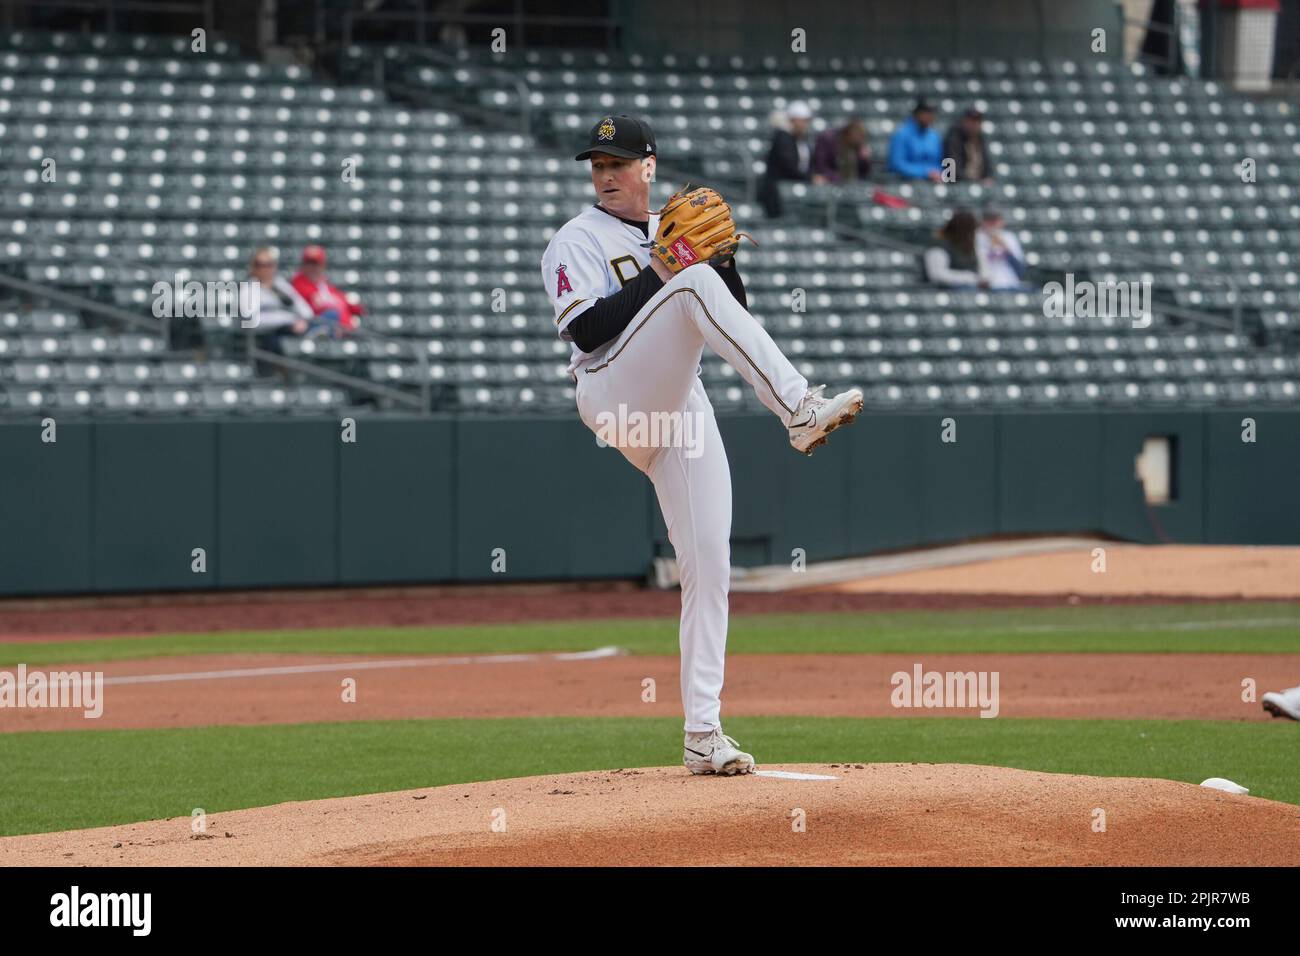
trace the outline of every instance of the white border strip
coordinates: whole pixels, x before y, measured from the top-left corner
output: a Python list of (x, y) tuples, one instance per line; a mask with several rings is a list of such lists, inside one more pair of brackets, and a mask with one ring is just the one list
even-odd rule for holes
[(508, 654), (459, 657), (435, 657), (406, 659), (368, 660), (323, 664), (234, 669), (213, 671), (183, 672), (105, 677), (104, 685), (117, 685), (242, 678), (272, 677), (286, 675), (400, 668), (477, 664), (490, 664), (538, 661), (578, 661), (603, 659), (622, 655), (624, 650), (611, 646), (588, 651), (551, 654)]

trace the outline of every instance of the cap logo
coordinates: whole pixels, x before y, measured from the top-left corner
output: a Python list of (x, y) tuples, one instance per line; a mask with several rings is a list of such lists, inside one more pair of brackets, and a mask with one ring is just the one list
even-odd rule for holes
[(601, 141), (608, 141), (613, 139), (615, 135), (615, 126), (611, 117), (605, 117), (599, 126), (597, 132), (597, 139)]

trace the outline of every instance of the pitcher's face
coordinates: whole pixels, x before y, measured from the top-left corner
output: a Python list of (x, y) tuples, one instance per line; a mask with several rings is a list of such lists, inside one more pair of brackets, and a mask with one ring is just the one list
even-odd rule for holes
[(600, 204), (610, 212), (628, 219), (644, 221), (648, 218), (649, 184), (654, 172), (655, 158), (651, 157), (644, 160), (623, 158), (596, 152), (590, 157), (592, 181)]

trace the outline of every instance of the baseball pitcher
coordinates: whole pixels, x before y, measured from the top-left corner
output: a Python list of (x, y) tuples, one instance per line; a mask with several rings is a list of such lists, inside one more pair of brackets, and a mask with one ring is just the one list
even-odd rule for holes
[(682, 191), (656, 213), (647, 210), (656, 161), (655, 139), (647, 122), (621, 114), (597, 121), (579, 161), (589, 160), (597, 201), (557, 230), (541, 262), (542, 282), (553, 303), (557, 334), (572, 345), (569, 372), (575, 382), (578, 414), (600, 439), (614, 446), (652, 481), (677, 559), (681, 584), (680, 683), (685, 715), (684, 765), (693, 773), (742, 774), (754, 771), (754, 758), (722, 732), (720, 714), (728, 620), (732, 495), (730, 471), (714, 413), (698, 374), (706, 346), (729, 363), (787, 428), (791, 445), (809, 454), (837, 427), (852, 422), (864, 403), (858, 388), (825, 398), (822, 386), (812, 390), (747, 308), (746, 292), (733, 258), (740, 242), (728, 204), (713, 190)]

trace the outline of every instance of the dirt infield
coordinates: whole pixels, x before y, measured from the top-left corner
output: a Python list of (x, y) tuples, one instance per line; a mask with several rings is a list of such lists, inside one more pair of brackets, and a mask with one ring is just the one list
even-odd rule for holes
[(693, 777), (679, 768), (627, 769), (514, 779), (273, 806), (208, 815), (205, 833), (193, 834), (189, 817), (68, 832), (0, 839), (0, 865), (884, 865), (1150, 865), (1291, 866), (1300, 855), (1300, 807), (1233, 795), (1172, 781), (1049, 774), (980, 766), (911, 764), (799, 765), (762, 768), (835, 778), (797, 779), (757, 775), (739, 778)]
[[(614, 618), (675, 617), (681, 608), (679, 592), (647, 589), (630, 582), (474, 585), (11, 599), (0, 601), (0, 642), (117, 635), (382, 626), (436, 626)], [(1074, 550), (879, 575), (830, 585), (774, 593), (738, 592), (731, 595), (732, 614), (945, 610), (1257, 600), (1300, 601), (1300, 548), (1204, 546), (1145, 546), (1106, 543), (1106, 573), (1094, 573), (1091, 546), (1076, 544)], [(905, 565), (905, 555), (892, 560)]]
[(977, 595), (986, 601), (997, 596), (1045, 596), (1066, 593), (1081, 597), (1136, 598), (1156, 594), (1178, 599), (1271, 599), (1294, 600), (1300, 597), (1300, 547), (1140, 546), (1114, 543), (1104, 545), (1105, 571), (1093, 570), (1096, 561), (1089, 547), (1063, 553), (1000, 558), (961, 566), (912, 571), (828, 586), (826, 590), (857, 594), (911, 592), (929, 593), (935, 596)]
[[(693, 778), (679, 768), (624, 769), (487, 782), (212, 813), (205, 833), (193, 834), (190, 818), (0, 839), (0, 865), (655, 865), (785, 864), (946, 865), (1291, 865), (1300, 855), (1300, 807), (1163, 780), (1087, 777), (953, 764), (769, 765), (760, 769), (832, 776), (832, 780), (760, 775), (741, 779)], [(91, 721), (72, 709), (0, 709), (0, 732), (466, 717), (604, 716), (681, 718), (677, 657), (614, 654), (586, 659), (540, 654), (400, 658), (375, 655), (225, 654), (115, 661), (92, 666), (106, 675), (103, 718)], [(1257, 703), (1240, 700), (1244, 677), (1263, 688), (1291, 686), (1300, 672), (1300, 644), (1295, 654), (950, 654), (732, 654), (728, 659), (725, 714), (873, 717), (977, 716), (978, 709), (898, 709), (891, 704), (892, 674), (913, 670), (998, 673), (998, 717), (1270, 720)], [(610, 584), (412, 588), (0, 601), (0, 641), (240, 630), (457, 625), (527, 621), (678, 616), (679, 593)], [(1260, 598), (1300, 601), (1300, 549), (1141, 548), (1108, 544), (1106, 574), (1093, 573), (1088, 549), (893, 573), (821, 589), (732, 595), (732, 613), (863, 612), (1182, 603)], [(343, 701), (344, 677), (356, 678), (356, 702)], [(646, 677), (655, 679), (656, 700), (642, 701)], [(1105, 812), (1106, 831), (1095, 832), (1098, 809)]]
[[(598, 589), (557, 586), (542, 587), (503, 585), (496, 588), (444, 588), (238, 594), (92, 599), (32, 599), (0, 601), (0, 641), (68, 640), (81, 637), (259, 630), (365, 627), (445, 626), (555, 620), (676, 617), (680, 611), (680, 594), (675, 591), (633, 590), (609, 585)], [(945, 610), (1212, 602), (1219, 598), (1153, 593), (1138, 595), (1051, 593), (852, 593), (835, 589), (784, 593), (739, 593), (731, 595), (732, 614), (844, 612), (865, 613), (916, 610)], [(1277, 600), (1300, 600), (1300, 596), (1279, 596)]]
[[(107, 677), (102, 717), (88, 720), (76, 709), (0, 709), (0, 732), (261, 724), (413, 718), (570, 716), (675, 717), (681, 714), (677, 657), (623, 656), (592, 660), (558, 660), (552, 655), (514, 655), (476, 659), (431, 657), (425, 659), (290, 655), (203, 655), (94, 665)], [(1162, 718), (1270, 721), (1258, 704), (1241, 701), (1241, 678), (1252, 676), (1260, 687), (1289, 686), (1300, 672), (1300, 655), (1038, 654), (924, 655), (892, 654), (732, 655), (724, 701), (728, 716), (783, 715), (869, 717), (977, 716), (978, 709), (899, 709), (891, 706), (891, 674), (911, 671), (918, 660), (926, 670), (999, 673), (999, 717)], [(343, 702), (340, 687), (343, 677), (356, 678), (356, 702)], [(655, 703), (642, 702), (643, 679), (654, 678), (657, 690)], [(135, 680), (168, 675), (175, 680)]]

